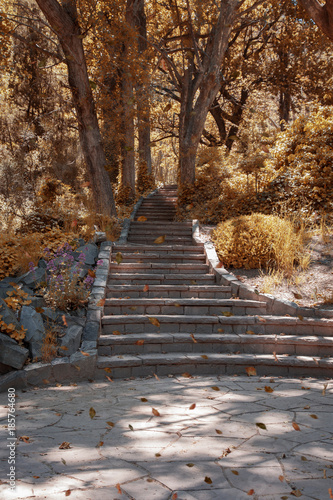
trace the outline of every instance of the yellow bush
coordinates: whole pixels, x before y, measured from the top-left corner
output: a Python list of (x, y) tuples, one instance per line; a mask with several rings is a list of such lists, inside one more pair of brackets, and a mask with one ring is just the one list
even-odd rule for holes
[(306, 267), (309, 263), (309, 257), (305, 246), (306, 234), (302, 228), (297, 230), (292, 222), (286, 219), (282, 219), (276, 216), (256, 213), (248, 216), (242, 216), (220, 223), (213, 232), (213, 237), (218, 255), (225, 267), (243, 268), (259, 268), (263, 267), (279, 269), (289, 276), (293, 273), (296, 266)]

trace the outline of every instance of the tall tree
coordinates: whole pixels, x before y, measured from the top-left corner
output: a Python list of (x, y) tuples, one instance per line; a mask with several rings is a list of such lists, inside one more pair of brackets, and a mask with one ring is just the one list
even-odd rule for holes
[(106, 215), (117, 215), (110, 181), (105, 168), (105, 156), (102, 145), (100, 132), (88, 75), (82, 40), (82, 34), (78, 20), (76, 0), (63, 0), (61, 5), (55, 0), (35, 0), (58, 38), (65, 55), (68, 72), (68, 78), (78, 122), (80, 141), (88, 170), (96, 211)]

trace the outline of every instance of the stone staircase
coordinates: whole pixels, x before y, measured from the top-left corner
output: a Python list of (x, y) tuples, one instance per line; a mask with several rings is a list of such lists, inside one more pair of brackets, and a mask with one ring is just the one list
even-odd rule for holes
[(293, 316), (271, 315), (267, 310), (268, 306), (265, 301), (244, 299), (231, 296), (231, 286), (219, 285), (207, 259), (203, 244), (196, 244), (192, 238), (192, 222), (173, 222), (176, 211), (176, 185), (163, 188), (142, 203), (130, 227), (127, 244), (117, 244), (113, 248), (102, 321), (102, 332), (99, 340), (97, 374), (104, 377), (109, 374), (114, 378), (177, 374), (188, 376), (195, 374), (232, 374), (243, 373), (276, 376), (314, 376), (333, 377), (333, 319)]

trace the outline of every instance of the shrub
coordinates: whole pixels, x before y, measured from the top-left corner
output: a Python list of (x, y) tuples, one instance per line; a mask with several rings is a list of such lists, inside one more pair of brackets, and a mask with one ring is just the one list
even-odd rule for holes
[(309, 257), (305, 247), (306, 235), (302, 228), (297, 230), (292, 222), (286, 219), (282, 219), (277, 216), (260, 214), (253, 214), (248, 216), (242, 216), (220, 223), (213, 232), (213, 237), (218, 255), (225, 267), (239, 268), (244, 267), (248, 269), (265, 267), (278, 269), (288, 276), (292, 274), (296, 266), (306, 268), (309, 263)]

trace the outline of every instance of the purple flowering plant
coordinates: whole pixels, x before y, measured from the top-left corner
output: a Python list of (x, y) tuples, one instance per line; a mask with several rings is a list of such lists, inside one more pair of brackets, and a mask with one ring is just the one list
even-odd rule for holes
[(76, 263), (73, 255), (71, 247), (67, 242), (55, 251), (53, 256), (48, 248), (43, 251), (47, 261), (47, 285), (44, 297), (49, 305), (64, 311), (84, 306), (87, 302), (94, 280), (92, 276), (88, 275), (85, 279), (81, 277), (85, 262), (85, 254), (81, 252)]

